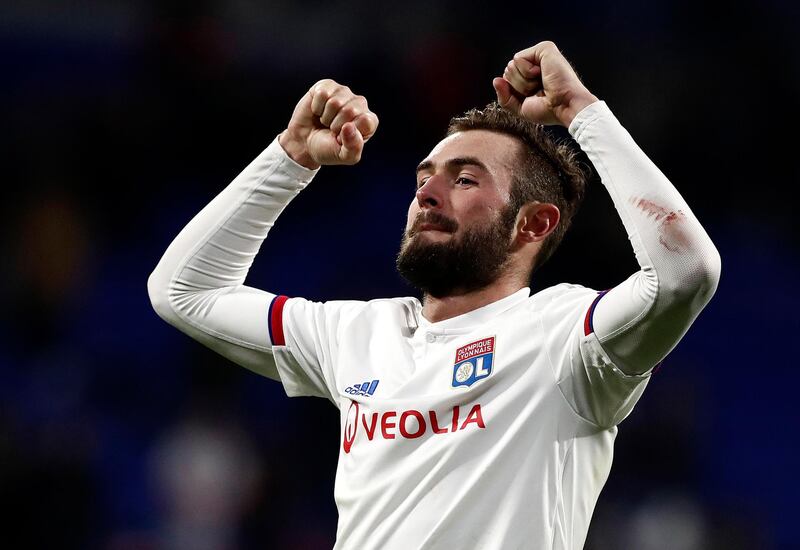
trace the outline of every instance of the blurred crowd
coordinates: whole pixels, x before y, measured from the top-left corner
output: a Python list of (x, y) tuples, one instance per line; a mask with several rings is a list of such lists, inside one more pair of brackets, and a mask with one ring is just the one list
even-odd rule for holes
[[(800, 177), (791, 134), (798, 116), (793, 100), (800, 96), (800, 51), (794, 38), (800, 15), (795, 3), (772, 0), (755, 6), (675, 1), (551, 4), (408, 1), (403, 3), (225, 0), (190, 2), (88, 1), (62, 3), (37, 1), (0, 6), (3, 199), (0, 203), (0, 335), (0, 543), (5, 548), (142, 550), (323, 549), (332, 547), (336, 529), (333, 483), (339, 446), (338, 412), (325, 400), (287, 398), (280, 385), (230, 364), (161, 322), (149, 306), (145, 279), (180, 228), (283, 129), (297, 100), (318, 78), (332, 77), (366, 96), (382, 123), (358, 167), (326, 169), (287, 210), (264, 246), (247, 283), (276, 292), (316, 299), (364, 299), (413, 293), (394, 272), (394, 259), (414, 186), (413, 168), (443, 134), (450, 116), (493, 100), (491, 82), (514, 52), (547, 38), (561, 46), (591, 90), (603, 99), (683, 194), (721, 251), (724, 272), (717, 295), (653, 379), (633, 414), (620, 425), (614, 466), (595, 513), (586, 549), (695, 550), (800, 548), (794, 528), (798, 483), (797, 420), (794, 391), (800, 381), (791, 350), (798, 327), (798, 224), (794, 189)], [(561, 249), (534, 282), (534, 291), (563, 280), (608, 289), (638, 268), (624, 231), (600, 183), (596, 180)]]

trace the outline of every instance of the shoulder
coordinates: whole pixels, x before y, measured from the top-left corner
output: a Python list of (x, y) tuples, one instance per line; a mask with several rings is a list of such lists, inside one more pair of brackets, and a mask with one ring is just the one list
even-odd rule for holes
[(534, 294), (527, 300), (526, 305), (531, 314), (535, 315), (546, 330), (551, 331), (563, 331), (568, 332), (574, 329), (578, 324), (583, 325), (587, 313), (596, 299), (601, 294), (595, 289), (589, 288), (578, 284), (562, 283), (544, 289)]
[(531, 295), (528, 301), (528, 305), (539, 310), (561, 309), (585, 302), (587, 299), (592, 300), (598, 295), (598, 291), (578, 284), (568, 283), (562, 283), (544, 289)]
[(355, 321), (373, 321), (383, 318), (389, 317), (400, 320), (414, 316), (421, 307), (419, 300), (412, 297), (398, 297), (394, 298), (380, 298), (367, 301), (351, 300), (334, 300), (323, 302), (317, 302), (301, 298), (290, 298), (288, 305), (298, 313), (302, 311), (325, 317), (330, 321), (335, 321), (339, 323), (349, 323)]

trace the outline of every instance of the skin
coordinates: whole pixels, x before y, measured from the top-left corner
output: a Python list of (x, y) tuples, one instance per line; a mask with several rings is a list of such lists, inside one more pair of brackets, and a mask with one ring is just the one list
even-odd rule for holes
[[(433, 225), (422, 225), (422, 230), (411, 238), (439, 242), (458, 238), (470, 228), (485, 224), (487, 220), (496, 221), (509, 200), (512, 181), (512, 169), (523, 147), (515, 138), (485, 130), (472, 130), (454, 134), (441, 141), (419, 165), (423, 168), (417, 172), (417, 193), (409, 207), (406, 230), (410, 228), (420, 215), (424, 216), (429, 212), (436, 212), (457, 222), (458, 228), (453, 234)], [(457, 288), (447, 297), (426, 296), (423, 313), (428, 320), (434, 322), (462, 314), (507, 296), (526, 286), (529, 269), (542, 241), (556, 227), (560, 213), (555, 205), (541, 203), (530, 203), (521, 210), (517, 217), (513, 233), (509, 237), (511, 252), (508, 265), (495, 282), (484, 288), (469, 293)], [(483, 165), (454, 163), (455, 159), (473, 159)]]
[[(431, 225), (413, 237), (438, 241), (457, 238), (468, 228), (496, 218), (508, 200), (511, 181), (511, 167), (522, 145), (511, 137), (484, 130), (474, 130), (454, 134), (441, 141), (424, 160), (417, 175), (418, 189), (408, 211), (407, 229), (424, 212), (436, 211), (458, 223), (459, 229), (451, 233)], [(378, 118), (368, 107), (366, 98), (355, 94), (347, 87), (326, 78), (314, 84), (297, 105), (287, 128), (279, 137), (279, 142), (290, 157), (307, 168), (316, 169), (322, 165), (355, 164), (360, 160), (365, 143), (374, 135), (379, 123)], [(535, 123), (568, 126), (580, 110), (599, 100), (582, 83), (569, 63), (552, 42), (542, 42), (515, 54), (506, 67), (502, 76), (492, 81), (499, 104)], [(423, 314), (429, 321), (436, 322), (463, 314), (508, 296), (527, 285), (529, 268), (543, 241), (555, 228), (560, 217), (556, 205), (533, 202), (523, 206), (517, 216), (513, 232), (510, 236), (511, 254), (508, 266), (496, 280), (485, 288), (470, 292), (461, 292), (457, 289), (449, 296), (437, 298), (425, 295)], [(472, 164), (454, 164), (453, 159), (476, 158), (485, 168)]]

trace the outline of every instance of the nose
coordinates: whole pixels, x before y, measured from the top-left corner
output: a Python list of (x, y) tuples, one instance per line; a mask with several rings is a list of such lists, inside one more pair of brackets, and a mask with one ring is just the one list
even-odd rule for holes
[(441, 184), (444, 179), (443, 176), (438, 175), (434, 175), (429, 177), (423, 185), (417, 189), (416, 198), (418, 203), (421, 208), (436, 208), (442, 206), (442, 186)]

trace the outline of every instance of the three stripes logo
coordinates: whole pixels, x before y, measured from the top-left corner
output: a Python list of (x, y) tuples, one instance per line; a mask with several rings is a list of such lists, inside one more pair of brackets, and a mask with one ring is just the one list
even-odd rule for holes
[(368, 397), (372, 396), (376, 390), (379, 383), (378, 379), (370, 381), (366, 381), (362, 383), (353, 385), (348, 387), (344, 390), (346, 394), (354, 395), (358, 395)]

